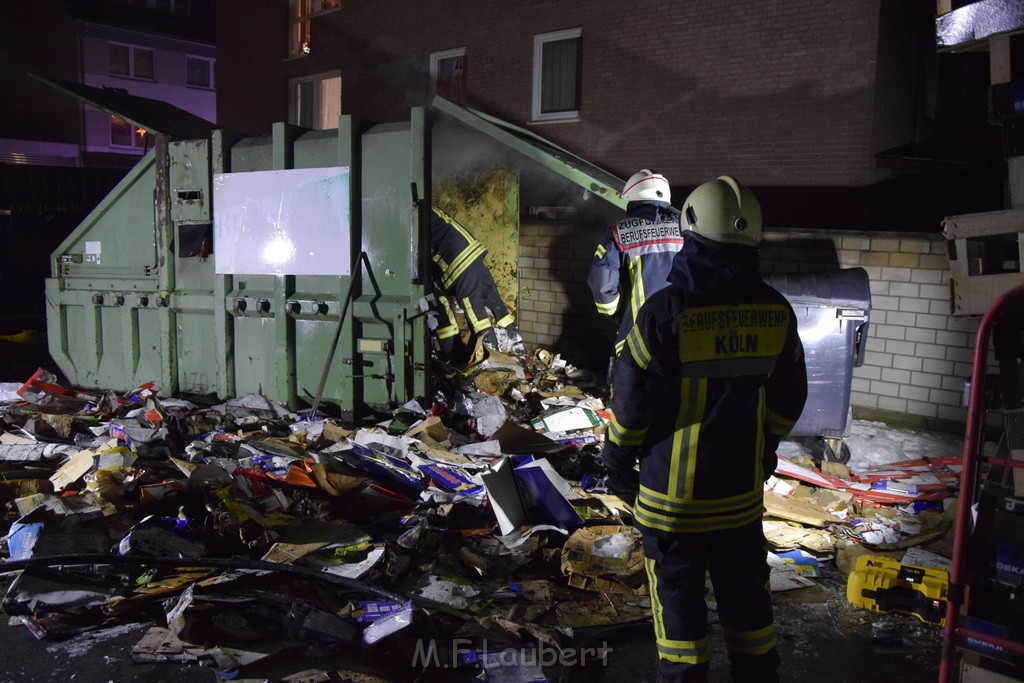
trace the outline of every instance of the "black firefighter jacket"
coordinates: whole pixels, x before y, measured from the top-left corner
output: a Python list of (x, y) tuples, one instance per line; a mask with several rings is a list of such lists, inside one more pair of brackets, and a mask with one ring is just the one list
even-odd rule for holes
[(602, 459), (613, 474), (626, 475), (640, 459), (639, 492), (633, 512), (636, 526), (659, 535), (737, 528), (758, 520), (763, 514), (763, 483), (775, 469), (777, 445), (798, 420), (807, 397), (806, 367), (794, 312), (788, 301), (758, 276), (759, 257), (755, 248), (717, 244), (687, 231), (685, 244), (675, 258), (668, 286), (650, 297), (641, 310), (616, 365), (611, 406), (612, 418)]

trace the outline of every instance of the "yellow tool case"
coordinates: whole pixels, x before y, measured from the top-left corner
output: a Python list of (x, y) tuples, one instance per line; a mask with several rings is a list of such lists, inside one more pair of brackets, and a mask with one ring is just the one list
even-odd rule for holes
[(880, 612), (896, 612), (915, 616), (923, 622), (944, 626), (948, 585), (948, 571), (937, 568), (922, 568), (902, 564), (890, 558), (862, 555), (857, 561), (854, 571), (850, 574), (847, 585), (847, 598), (852, 605)]

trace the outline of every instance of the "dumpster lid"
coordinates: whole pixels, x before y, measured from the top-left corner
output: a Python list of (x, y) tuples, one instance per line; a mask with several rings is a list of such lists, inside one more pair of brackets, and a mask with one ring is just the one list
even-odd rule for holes
[[(623, 180), (550, 141), (532, 132), (476, 110), (460, 106), (440, 96), (436, 96), (432, 102), (433, 108), (488, 136), (492, 139), (542, 165), (621, 209), (625, 209), (627, 203), (619, 194), (624, 184)], [(673, 206), (673, 211), (678, 212)]]
[(811, 272), (781, 273), (766, 274), (763, 279), (781, 293), (793, 304), (822, 306), (826, 307), (863, 309), (866, 315), (871, 307), (870, 281), (866, 270), (858, 267)]
[(112, 115), (120, 116), (133, 125), (144, 129), (150, 134), (164, 135), (174, 139), (208, 139), (216, 126), (205, 119), (168, 103), (131, 94), (120, 88), (100, 88), (31, 73), (29, 75), (50, 86)]

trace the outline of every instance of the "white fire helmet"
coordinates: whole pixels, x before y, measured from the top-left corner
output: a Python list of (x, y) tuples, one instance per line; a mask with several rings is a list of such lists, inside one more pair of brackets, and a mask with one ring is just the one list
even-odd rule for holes
[(667, 180), (662, 175), (648, 169), (642, 169), (630, 177), (625, 184), (621, 196), (627, 201), (654, 201), (671, 202), (671, 191)]

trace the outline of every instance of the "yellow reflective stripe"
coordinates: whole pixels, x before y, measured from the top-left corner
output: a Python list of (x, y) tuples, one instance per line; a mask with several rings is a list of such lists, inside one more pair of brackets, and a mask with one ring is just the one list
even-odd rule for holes
[(453, 261), (443, 273), (442, 281), (442, 285), (446, 288), (450, 287), (454, 282), (475, 260), (483, 255), (485, 250), (482, 244), (478, 242), (474, 242), (467, 246)]
[(765, 425), (769, 432), (776, 436), (784, 437), (791, 431), (797, 420), (786, 418), (771, 410), (765, 410)]
[(656, 638), (665, 638), (665, 631), (663, 617), (663, 608), (658, 595), (658, 581), (655, 572), (655, 560), (645, 557), (645, 567), (648, 578), (652, 617)]
[(595, 303), (599, 313), (606, 315), (610, 315), (614, 314), (618, 307), (620, 300), (620, 296), (616, 295), (612, 301), (606, 303), (596, 302)]
[(679, 499), (651, 489), (641, 485), (638, 500), (642, 503), (651, 508), (677, 514), (705, 514), (709, 512), (728, 512), (747, 508), (763, 500), (763, 492), (760, 486), (756, 489), (739, 495), (718, 499)]
[(777, 646), (777, 638), (776, 625), (773, 623), (768, 626), (752, 631), (736, 631), (723, 627), (723, 639), (729, 651), (752, 655), (760, 655), (769, 651)]
[(626, 338), (617, 342), (614, 346), (615, 357), (618, 357), (621, 353), (623, 349), (626, 345)]
[(457, 335), (459, 331), (458, 327), (455, 325), (451, 325), (439, 328), (438, 328), (435, 333), (439, 339), (445, 339), (453, 337)]
[(464, 312), (474, 332), (478, 333), (484, 330), (491, 328), (492, 324), (489, 317), (478, 318), (474, 310), (468, 297), (462, 299)]
[(701, 419), (705, 408), (707, 383), (705, 379), (692, 379), (683, 377), (680, 386), (680, 402), (675, 425), (669, 476), (667, 483), (667, 491), (672, 492), (677, 499), (688, 500), (693, 497), (693, 481), (697, 458)]
[(601, 259), (607, 253), (607, 249), (603, 244), (599, 244), (596, 249), (594, 254), (595, 258)]
[(675, 533), (696, 533), (738, 528), (753, 523), (762, 518), (763, 514), (763, 507), (755, 508), (747, 512), (724, 516), (717, 516), (686, 518), (680, 518), (661, 515), (648, 511), (638, 500), (634, 510), (635, 521), (640, 525), (652, 529)]
[(515, 319), (513, 315), (509, 313), (497, 321), (496, 324), (498, 327), (505, 328), (514, 323)]
[(462, 235), (463, 237), (468, 243), (472, 243), (476, 241), (473, 235), (466, 230), (462, 225), (451, 216), (435, 206), (433, 210), (434, 213)]
[(643, 278), (642, 272), (643, 268), (642, 260), (637, 259), (630, 262), (635, 264), (635, 268), (631, 268), (632, 273), (631, 278), (632, 287), (633, 291), (631, 301), (633, 319), (636, 320), (638, 312), (645, 300), (645, 296)]
[(709, 657), (707, 637), (693, 641), (661, 639), (656, 637), (656, 648), (660, 659), (681, 663), (692, 664), (700, 664), (708, 661)]
[(453, 310), (449, 298), (443, 295), (438, 295), (437, 300), (447, 316), (448, 324), (438, 328), (435, 333), (439, 339), (446, 339), (454, 336), (459, 333), (459, 329), (456, 317)]
[[(758, 422), (755, 431), (755, 453), (765, 453), (765, 419), (766, 409), (765, 405), (766, 395), (765, 387), (761, 385), (758, 390), (758, 404), (756, 413)], [(764, 458), (755, 458), (755, 466), (753, 488), (758, 488), (759, 485), (763, 486), (765, 480), (764, 473)]]
[(613, 443), (620, 446), (638, 446), (642, 444), (647, 432), (647, 427), (637, 428), (629, 428), (622, 425), (618, 421), (612, 412), (608, 432), (609, 440)]
[(630, 349), (633, 359), (641, 369), (647, 369), (652, 359), (652, 357), (645, 344), (637, 326), (635, 324), (627, 336), (626, 341)]

